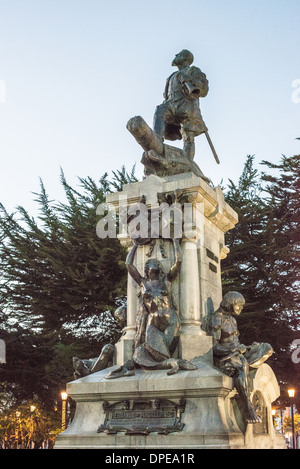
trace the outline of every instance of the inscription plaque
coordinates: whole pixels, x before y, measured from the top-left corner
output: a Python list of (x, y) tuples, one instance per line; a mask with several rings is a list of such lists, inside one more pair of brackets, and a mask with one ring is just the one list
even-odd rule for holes
[(215, 273), (217, 273), (217, 267), (215, 265), (210, 262), (209, 263), (209, 269)]
[(179, 403), (164, 399), (157, 399), (155, 400), (126, 400), (111, 404), (107, 402), (103, 402), (103, 409), (105, 413), (105, 419), (104, 424), (100, 425), (97, 431), (99, 433), (103, 432), (109, 434), (114, 434), (120, 432), (125, 432), (125, 434), (142, 434), (146, 435), (153, 431), (162, 434), (167, 434), (171, 432), (179, 432), (183, 429), (184, 425), (181, 421), (181, 415), (185, 409), (185, 400), (180, 400)]
[(267, 409), (263, 396), (260, 392), (261, 391), (256, 391), (253, 396), (252, 400), (253, 406), (257, 415), (261, 418), (261, 422), (253, 425), (253, 433), (258, 434), (267, 434), (268, 432), (268, 428)]
[(206, 251), (207, 256), (211, 259), (217, 263), (219, 263), (219, 259), (218, 258), (212, 251), (207, 248)]

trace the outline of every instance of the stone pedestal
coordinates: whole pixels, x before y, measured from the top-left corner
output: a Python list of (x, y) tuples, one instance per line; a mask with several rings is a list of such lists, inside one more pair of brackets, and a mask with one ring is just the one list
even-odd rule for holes
[[(128, 275), (127, 322), (125, 332), (117, 346), (116, 365), (110, 369), (103, 370), (67, 384), (67, 392), (76, 402), (76, 412), (73, 422), (57, 439), (55, 448), (159, 448), (197, 448), (285, 448), (284, 439), (274, 431), (271, 414), (271, 404), (279, 395), (278, 383), (270, 367), (266, 364), (251, 372), (252, 400), (262, 414), (262, 424), (246, 424), (239, 409), (239, 400), (231, 378), (223, 374), (213, 366), (212, 351), (212, 340), (201, 327), (207, 314), (217, 309), (222, 298), (220, 261), (229, 253), (224, 242), (224, 233), (237, 224), (237, 214), (225, 203), (221, 188), (212, 188), (201, 178), (190, 173), (162, 178), (152, 175), (140, 182), (125, 185), (122, 192), (107, 195), (107, 203), (117, 211), (143, 199), (148, 209), (159, 208), (161, 201), (173, 199), (182, 206), (188, 203), (189, 215), (185, 220), (181, 243), (183, 258), (179, 277), (172, 283), (172, 298), (181, 323), (180, 340), (174, 356), (192, 361), (197, 368), (191, 371), (181, 371), (169, 377), (166, 370), (145, 370), (137, 369), (135, 375), (109, 380), (105, 378), (108, 373), (132, 358), (132, 348), (136, 325), (136, 314), (138, 306), (137, 283)], [(145, 263), (149, 257), (158, 259), (167, 273), (174, 261), (173, 245), (171, 241), (163, 241), (163, 251), (158, 238), (155, 243), (139, 246), (135, 258), (135, 264), (142, 276)], [(128, 233), (119, 233), (119, 240), (130, 249), (132, 244)]]
[[(233, 388), (232, 379), (222, 373), (201, 357), (192, 361), (199, 369), (192, 371), (183, 371), (167, 378), (165, 370), (149, 371), (137, 370), (136, 375), (118, 380), (106, 380), (105, 375), (113, 368), (99, 372), (69, 383), (67, 389), (68, 393), (76, 402), (76, 414), (72, 423), (56, 440), (55, 449), (189, 449), (285, 449), (285, 442), (283, 436), (276, 433), (272, 423), (271, 404), (279, 395), (279, 388), (275, 377), (270, 367), (264, 363), (260, 369), (251, 372), (252, 392), (253, 399), (257, 396), (263, 418), (262, 425), (246, 425), (239, 410), (239, 403)], [(166, 420), (171, 423), (172, 411), (159, 408), (159, 402), (164, 403), (167, 399), (178, 408), (174, 427), (170, 432), (161, 430), (167, 428)], [(142, 417), (148, 419), (149, 433), (136, 430)], [(156, 408), (149, 412), (131, 410), (139, 405), (144, 410), (148, 403)], [(123, 425), (122, 431), (116, 431), (117, 425)], [(119, 410), (109, 413), (109, 408)]]

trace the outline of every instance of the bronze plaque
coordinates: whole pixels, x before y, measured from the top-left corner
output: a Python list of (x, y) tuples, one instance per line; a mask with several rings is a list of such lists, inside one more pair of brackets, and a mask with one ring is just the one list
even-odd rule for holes
[(261, 418), (261, 422), (253, 425), (253, 433), (256, 434), (267, 434), (268, 432), (268, 418), (267, 409), (264, 398), (260, 391), (256, 391), (253, 396), (252, 401), (254, 409), (257, 415)]
[(178, 432), (182, 430), (184, 425), (181, 421), (181, 415), (184, 411), (185, 407), (185, 401), (181, 400), (177, 403), (164, 399), (157, 399), (155, 400), (126, 400), (111, 404), (107, 402), (103, 402), (103, 409), (105, 413), (105, 419), (104, 424), (99, 426), (97, 433), (104, 432), (108, 434), (114, 434), (118, 432), (125, 432), (125, 434), (143, 434), (147, 435), (151, 432), (157, 432), (163, 434), (167, 434), (171, 432)]

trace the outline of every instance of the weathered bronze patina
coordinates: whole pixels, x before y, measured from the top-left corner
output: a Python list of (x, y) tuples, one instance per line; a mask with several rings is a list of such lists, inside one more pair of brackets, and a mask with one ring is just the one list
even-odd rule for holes
[(147, 369), (169, 369), (168, 375), (176, 373), (179, 369), (192, 370), (197, 368), (187, 360), (174, 358), (173, 359), (172, 354), (175, 350), (178, 342), (180, 326), (178, 315), (172, 303), (171, 294), (171, 285), (173, 280), (178, 276), (182, 261), (182, 255), (178, 238), (173, 240), (175, 261), (169, 272), (165, 273), (160, 263), (157, 259), (148, 259), (145, 264), (144, 273), (143, 277), (134, 265), (134, 258), (138, 246), (135, 242), (127, 257), (126, 264), (129, 273), (136, 282), (140, 288), (139, 295), (140, 302), (136, 320), (136, 331), (134, 341), (134, 346), (133, 359), (126, 363), (116, 370), (109, 373), (105, 378), (109, 379), (132, 375), (136, 366)]
[[(202, 172), (199, 167), (194, 161), (195, 151), (195, 137), (203, 133), (206, 135), (210, 147), (217, 163), (220, 163), (206, 126), (202, 118), (200, 110), (199, 99), (206, 96), (209, 90), (207, 77), (199, 68), (191, 65), (194, 59), (191, 52), (185, 49), (175, 56), (172, 65), (178, 67), (178, 71), (169, 76), (165, 87), (163, 103), (157, 106), (154, 114), (153, 125), (153, 131), (140, 116), (134, 117), (128, 121), (127, 128), (133, 135), (144, 151), (141, 161), (145, 169), (145, 177), (154, 174), (160, 177), (176, 175), (183, 173), (192, 172), (209, 183), (210, 181)], [(183, 150), (163, 143), (165, 139), (173, 141), (183, 139)]]
[(169, 176), (190, 172), (192, 172), (197, 176), (203, 178), (207, 183), (209, 180), (203, 173), (195, 161), (194, 161), (186, 155), (185, 151), (169, 145), (163, 144), (159, 137), (148, 125), (141, 116), (137, 116), (130, 119), (127, 124), (127, 128), (132, 134), (145, 151), (144, 152), (141, 161), (144, 166), (144, 173), (146, 177), (152, 174), (160, 177)]
[(239, 292), (229, 292), (224, 297), (220, 305), (219, 309), (212, 314), (208, 322), (208, 331), (213, 337), (213, 346), (214, 364), (224, 373), (230, 376), (234, 379), (234, 383), (240, 397), (243, 408), (243, 412), (247, 422), (253, 424), (261, 422), (261, 418), (255, 410), (250, 398), (249, 371), (250, 367), (257, 368), (268, 359), (273, 352), (271, 345), (264, 343), (260, 343), (254, 342), (251, 346), (246, 346), (240, 343), (239, 338), (239, 333), (235, 317), (241, 314), (245, 301), (244, 297)]
[[(113, 365), (113, 361), (115, 354), (116, 349), (114, 344), (106, 344), (101, 350), (100, 354), (98, 357), (87, 359), (80, 359), (77, 357), (73, 357), (74, 380), (84, 376), (100, 371), (109, 367)], [(126, 326), (127, 309), (126, 305), (122, 305), (115, 310), (114, 316), (120, 328), (122, 329)]]
[(193, 54), (189, 51), (185, 49), (175, 56), (172, 65), (178, 67), (178, 71), (173, 73), (167, 80), (164, 95), (165, 101), (156, 108), (153, 126), (154, 132), (162, 138), (170, 140), (183, 139), (184, 145), (184, 151), (190, 159), (194, 159), (195, 149), (194, 138), (207, 130), (200, 111), (199, 98), (207, 96), (208, 90), (208, 81), (205, 74), (198, 68), (191, 65), (194, 59)]
[(181, 421), (181, 415), (185, 409), (185, 401), (181, 399), (178, 403), (165, 399), (157, 399), (153, 400), (135, 400), (131, 401), (127, 400), (111, 404), (104, 402), (103, 407), (105, 414), (105, 420), (103, 425), (100, 425), (97, 431), (99, 433), (103, 432), (109, 434), (114, 434), (120, 432), (124, 432), (128, 435), (139, 434), (146, 435), (152, 432), (156, 432), (160, 434), (168, 434), (172, 432), (179, 432), (183, 429), (184, 425)]

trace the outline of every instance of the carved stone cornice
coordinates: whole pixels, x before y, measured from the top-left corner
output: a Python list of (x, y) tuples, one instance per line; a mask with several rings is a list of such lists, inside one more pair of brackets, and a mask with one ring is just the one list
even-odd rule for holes
[(121, 192), (106, 195), (106, 203), (118, 212), (120, 206), (128, 205), (139, 202), (144, 195), (146, 205), (149, 209), (159, 205), (163, 201), (179, 202), (180, 204), (189, 203), (196, 207), (196, 204), (202, 204), (202, 209), (204, 216), (225, 233), (236, 225), (238, 221), (238, 214), (225, 202), (223, 193), (220, 185), (215, 188), (206, 183), (202, 178), (196, 176), (192, 173), (188, 173), (162, 178), (152, 175), (140, 182), (124, 185)]

